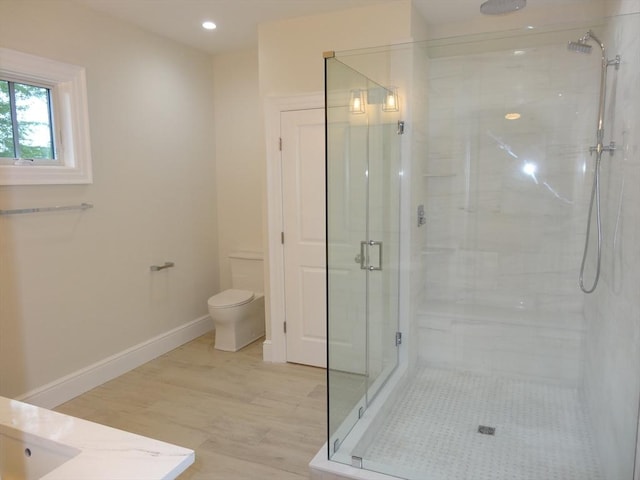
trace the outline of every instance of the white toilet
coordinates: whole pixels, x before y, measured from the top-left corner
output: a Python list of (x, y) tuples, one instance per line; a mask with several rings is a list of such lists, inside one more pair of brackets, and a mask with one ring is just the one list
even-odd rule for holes
[(261, 254), (250, 252), (231, 253), (229, 256), (232, 280), (232, 289), (228, 289), (209, 298), (208, 303), (209, 314), (213, 320), (215, 328), (215, 349), (235, 352), (256, 340), (265, 334), (265, 322), (263, 268), (263, 259)]

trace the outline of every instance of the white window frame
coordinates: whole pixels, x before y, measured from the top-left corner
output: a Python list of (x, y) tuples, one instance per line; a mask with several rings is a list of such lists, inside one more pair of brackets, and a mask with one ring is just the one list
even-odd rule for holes
[(19, 161), (12, 165), (0, 164), (0, 185), (78, 184), (92, 184), (92, 172), (88, 107), (85, 68), (0, 47), (0, 78), (14, 82), (32, 84), (46, 87), (51, 89), (52, 115), (54, 119), (54, 138), (56, 153), (56, 164), (44, 165), (40, 162), (26, 165)]

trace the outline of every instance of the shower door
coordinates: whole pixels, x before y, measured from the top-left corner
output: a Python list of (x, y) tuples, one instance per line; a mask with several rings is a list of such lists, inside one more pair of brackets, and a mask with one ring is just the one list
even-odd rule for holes
[[(327, 133), (327, 192), (328, 340), (329, 358), (328, 367), (330, 456), (337, 452), (346, 435), (358, 421), (379, 389), (397, 365), (396, 333), (398, 329), (398, 274), (400, 171), (397, 119), (382, 111), (382, 105), (378, 100), (383, 88), (331, 57), (326, 63)], [(350, 452), (345, 452), (345, 461), (350, 461)]]

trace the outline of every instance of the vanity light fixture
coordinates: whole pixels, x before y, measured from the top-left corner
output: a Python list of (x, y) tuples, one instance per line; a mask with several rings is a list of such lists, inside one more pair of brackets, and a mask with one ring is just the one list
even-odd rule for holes
[(354, 89), (356, 90), (351, 90), (350, 94), (349, 109), (352, 114), (361, 114), (365, 113), (365, 91), (361, 89)]
[(398, 99), (398, 87), (386, 87), (385, 92), (384, 100), (382, 106), (382, 110), (386, 112), (395, 112), (399, 110)]

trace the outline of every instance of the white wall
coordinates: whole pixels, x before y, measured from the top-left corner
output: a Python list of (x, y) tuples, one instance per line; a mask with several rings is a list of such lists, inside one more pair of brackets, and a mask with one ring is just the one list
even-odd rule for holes
[[(207, 315), (206, 298), (218, 288), (217, 236), (213, 131), (212, 65), (210, 57), (64, 0), (37, 1), (3, 0), (0, 4), (0, 45), (86, 67), (94, 176), (93, 185), (58, 186), (0, 187), (0, 209), (86, 203), (96, 205), (89, 211), (0, 217), (0, 394), (11, 397), (23, 395), (131, 347)], [(148, 266), (173, 260), (176, 268), (151, 274)]]
[(218, 208), (218, 259), (220, 266), (220, 291), (231, 287), (231, 278), (228, 255), (235, 251), (246, 251), (263, 252), (263, 207), (265, 203), (265, 149), (262, 105), (259, 95), (258, 70), (258, 54), (256, 50), (220, 54), (214, 57), (215, 140), (216, 144), (215, 154), (217, 169), (215, 188)]
[(322, 53), (326, 51), (336, 51), (384, 45), (410, 40), (411, 30), (411, 2), (406, 0), (390, 4), (345, 10), (327, 14), (289, 19), (262, 24), (259, 28), (260, 89), (262, 96), (287, 95), (322, 91), (324, 75)]

